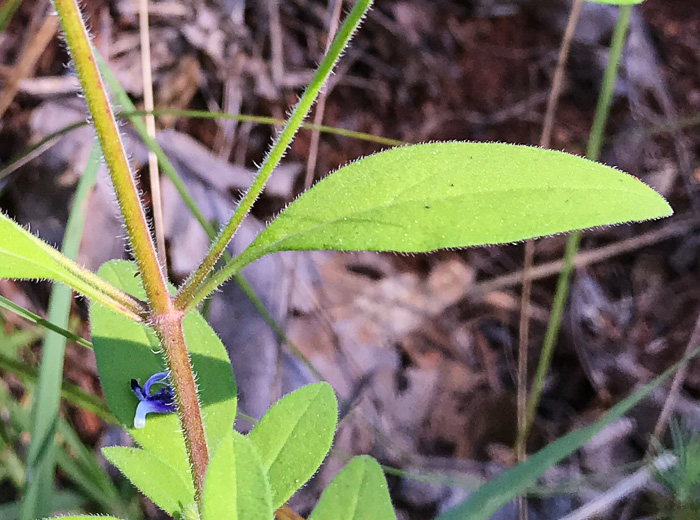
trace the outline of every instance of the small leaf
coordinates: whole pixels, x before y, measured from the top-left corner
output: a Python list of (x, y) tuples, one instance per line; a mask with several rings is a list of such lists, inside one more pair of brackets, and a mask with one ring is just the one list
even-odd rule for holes
[(30, 233), (6, 216), (0, 214), (0, 278), (31, 280), (46, 279), (63, 283), (86, 297), (100, 301), (105, 304), (115, 308), (124, 308), (113, 297), (120, 292), (102, 280), (93, 273), (85, 269)]
[(337, 403), (331, 386), (324, 382), (306, 386), (285, 396), (274, 404), (255, 426), (248, 436), (253, 442), (261, 455), (263, 464), (268, 471), (272, 488), (272, 502), (274, 508), (278, 508), (315, 473), (330, 449), (337, 422)]
[(525, 146), (491, 143), (446, 142), (425, 144), (396, 148), (361, 159), (344, 167), (320, 181), (281, 212), (234, 262), (242, 266), (268, 253), (287, 250), (314, 250), (426, 252), (438, 249), (504, 243), (602, 225), (658, 218), (670, 215), (673, 211), (663, 198), (637, 179), (615, 169), (575, 156), (556, 151)]
[(220, 443), (208, 466), (203, 495), (203, 520), (271, 520), (273, 516), (270, 485), (259, 454), (250, 440), (232, 430)]
[(323, 492), (317, 505), (307, 520), (395, 520), (396, 518), (391, 502), (385, 477), (380, 466), (372, 457), (366, 456), (356, 457), (341, 470), (332, 480)]
[[(132, 378), (143, 384), (150, 375), (166, 370), (156, 335), (149, 327), (132, 321), (94, 302), (90, 306), (90, 325), (100, 381), (108, 404), (115, 416), (140, 446), (154, 453), (174, 468), (178, 474), (189, 480), (189, 464), (176, 414), (148, 415), (144, 429), (131, 429), (138, 400), (131, 391), (130, 382)], [(225, 349), (213, 330), (195, 310), (186, 315), (183, 322), (184, 335), (199, 384), (199, 392), (208, 446), (212, 453), (221, 439), (232, 429), (236, 413), (236, 388), (230, 363)], [(109, 261), (100, 268), (99, 274), (112, 283), (138, 298), (146, 298), (134, 264), (122, 261)]]
[(108, 461), (116, 467), (143, 493), (168, 514), (174, 515), (195, 501), (194, 496), (194, 490), (190, 480), (185, 480), (177, 473), (173, 467), (152, 453), (140, 449), (121, 447), (107, 447), (102, 449), (102, 453)]

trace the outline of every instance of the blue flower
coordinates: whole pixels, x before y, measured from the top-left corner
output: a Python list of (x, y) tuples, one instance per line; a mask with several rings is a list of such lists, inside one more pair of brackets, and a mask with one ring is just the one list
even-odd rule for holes
[[(176, 410), (172, 388), (168, 381), (168, 374), (165, 372), (160, 372), (151, 376), (141, 388), (137, 380), (131, 379), (131, 388), (133, 392), (139, 400), (134, 419), (134, 428), (141, 428), (145, 427), (146, 419), (146, 415), (150, 413), (170, 413)], [(161, 387), (151, 394), (151, 387), (157, 385)]]

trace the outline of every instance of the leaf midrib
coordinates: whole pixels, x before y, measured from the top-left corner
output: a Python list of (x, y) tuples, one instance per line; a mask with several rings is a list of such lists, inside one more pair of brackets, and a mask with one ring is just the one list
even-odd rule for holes
[[(275, 219), (261, 233), (251, 245), (249, 248), (253, 254), (253, 260), (267, 254), (278, 250), (274, 247), (278, 244), (305, 233), (311, 232), (326, 225), (331, 225), (356, 216), (399, 205), (406, 204), (426, 202), (444, 202), (453, 199), (459, 199), (465, 197), (465, 194), (457, 195), (410, 200), (398, 203), (395, 203), (395, 199), (385, 204), (379, 205), (348, 213), (338, 217), (327, 220), (320, 221), (319, 223), (304, 228), (292, 233), (288, 234), (261, 247), (259, 251), (255, 251), (255, 242), (259, 239), (264, 237), (267, 230), (274, 224)], [(527, 192), (562, 189), (581, 191), (600, 192), (623, 192), (628, 193), (636, 191), (632, 189), (612, 188), (603, 189), (599, 188), (575, 187), (558, 188), (554, 187), (531, 187), (529, 188), (507, 188), (495, 190), (491, 190), (487, 192), (473, 192), (486, 196), (493, 194), (497, 194), (501, 195), (508, 192)], [(282, 217), (285, 213), (281, 213), (278, 217)], [(647, 218), (655, 218), (651, 216)], [(239, 256), (243, 256), (244, 252)]]

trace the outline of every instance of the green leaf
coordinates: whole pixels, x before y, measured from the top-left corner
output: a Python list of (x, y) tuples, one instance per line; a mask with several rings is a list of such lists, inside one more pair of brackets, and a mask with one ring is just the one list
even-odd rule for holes
[(263, 464), (268, 471), (272, 488), (273, 507), (278, 508), (315, 473), (330, 449), (337, 421), (337, 403), (331, 386), (324, 382), (306, 386), (285, 396), (274, 404), (255, 426), (248, 436), (253, 442), (261, 455)]
[(195, 502), (194, 495), (194, 490), (190, 479), (184, 479), (166, 462), (152, 453), (141, 449), (122, 447), (107, 447), (102, 449), (102, 453), (108, 461), (116, 467), (143, 493), (168, 514), (174, 515), (182, 510), (187, 506)]
[(52, 517), (52, 520), (111, 520), (121, 520), (115, 517), (100, 515), (72, 515), (69, 516)]
[(271, 520), (273, 516), (270, 485), (259, 454), (250, 440), (232, 430), (220, 443), (208, 466), (203, 495), (203, 520)]
[[(651, 382), (643, 386), (611, 409), (600, 419), (589, 426), (572, 432), (560, 438), (492, 481), (487, 482), (460, 504), (438, 516), (435, 520), (486, 520), (510, 500), (523, 493), (547, 470), (582, 446), (595, 435), (607, 426), (622, 417), (678, 369), (680, 361)], [(698, 353), (697, 349), (693, 357)]]
[(663, 198), (637, 179), (612, 168), (575, 156), (556, 151), (524, 146), (490, 143), (445, 142), (397, 148), (361, 159), (344, 167), (322, 180), (282, 211), (234, 262), (239, 267), (269, 253), (287, 250), (364, 250), (410, 252), (426, 252), (438, 249), (504, 243), (595, 226), (658, 218), (670, 215), (673, 211)]
[(323, 492), (317, 505), (307, 520), (395, 520), (396, 518), (391, 502), (385, 477), (380, 466), (372, 457), (366, 456), (355, 457), (336, 475)]
[[(183, 476), (189, 480), (189, 465), (176, 414), (149, 415), (143, 429), (131, 429), (138, 400), (131, 391), (130, 382), (132, 378), (142, 383), (153, 374), (165, 370), (165, 364), (159, 349), (158, 339), (151, 328), (133, 321), (94, 302), (90, 306), (90, 325), (100, 381), (108, 404), (118, 421), (125, 426), (141, 447), (156, 454)], [(187, 314), (183, 322), (184, 335), (199, 384), (199, 392), (208, 446), (212, 453), (220, 441), (232, 428), (236, 413), (236, 388), (230, 363), (225, 349), (213, 330), (195, 310)], [(100, 268), (99, 275), (137, 298), (146, 298), (135, 265), (124, 261), (109, 261)]]
[(123, 309), (128, 313), (124, 303), (124, 295), (91, 272), (85, 269), (30, 233), (6, 216), (0, 213), (0, 278), (32, 280), (45, 279), (61, 282), (87, 297), (101, 302), (111, 307)]
[(588, 3), (593, 3), (624, 6), (627, 5), (634, 5), (642, 3), (645, 0), (586, 0)]

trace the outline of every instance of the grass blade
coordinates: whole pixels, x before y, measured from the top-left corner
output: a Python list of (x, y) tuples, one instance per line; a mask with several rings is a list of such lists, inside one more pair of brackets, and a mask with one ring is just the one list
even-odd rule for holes
[(69, 340), (73, 341), (86, 348), (92, 349), (92, 343), (78, 336), (72, 332), (49, 321), (42, 318), (38, 315), (26, 309), (4, 297), (0, 295), (0, 307), (4, 308), (31, 322), (60, 335)]
[[(63, 419), (59, 418), (57, 426), (57, 451), (56, 460), (58, 468), (72, 481), (81, 492), (84, 502), (86, 498), (99, 505), (102, 512), (114, 514), (122, 514), (129, 507), (129, 502), (121, 496), (112, 482), (99, 464), (94, 453), (83, 444), (75, 430)], [(7, 391), (0, 387), (0, 407), (7, 412), (8, 419), (7, 423), (12, 426), (12, 432), (3, 436), (2, 440), (9, 446), (19, 443), (19, 434), (28, 430), (30, 411), (18, 403)], [(54, 493), (51, 513), (68, 510), (60, 501), (61, 492)], [(16, 503), (12, 518), (18, 518), (20, 503)], [(7, 517), (0, 513), (3, 520)]]
[[(54, 439), (58, 421), (66, 337), (47, 330), (42, 349), (42, 357), (31, 420), (31, 442), (29, 448), (27, 463), (27, 481), (19, 520), (29, 520), (50, 514), (52, 510), (53, 488), (56, 454)], [(90, 154), (86, 168), (78, 184), (65, 232), (62, 251), (67, 258), (75, 259), (79, 248), (84, 223), (87, 197), (96, 180), (101, 151), (96, 141)], [(67, 326), (72, 298), (71, 288), (56, 283), (52, 289), (49, 306), (49, 320), (64, 328)]]
[[(85, 392), (76, 385), (63, 381), (61, 387), (60, 394), (61, 398), (74, 405), (82, 409), (90, 412), (109, 423), (114, 424), (118, 424), (116, 420), (109, 410), (104, 400), (94, 395)], [(21, 381), (24, 386), (31, 387), (36, 385), (39, 379), (38, 371), (34, 368), (24, 364), (0, 352), (0, 369), (11, 373)]]
[[(55, 512), (72, 511), (76, 511), (81, 509), (86, 503), (86, 499), (82, 496), (72, 491), (60, 491), (54, 494)], [(0, 517), (4, 520), (17, 520), (20, 512), (21, 502), (12, 502), (0, 505)]]
[[(578, 449), (604, 428), (623, 416), (676, 371), (680, 365), (680, 361), (652, 381), (639, 389), (611, 409), (600, 419), (589, 426), (572, 432), (562, 437), (495, 479), (485, 484), (462, 503), (438, 516), (435, 520), (486, 520), (510, 500), (526, 491), (547, 470)], [(694, 357), (698, 353), (697, 349), (690, 357)]]

